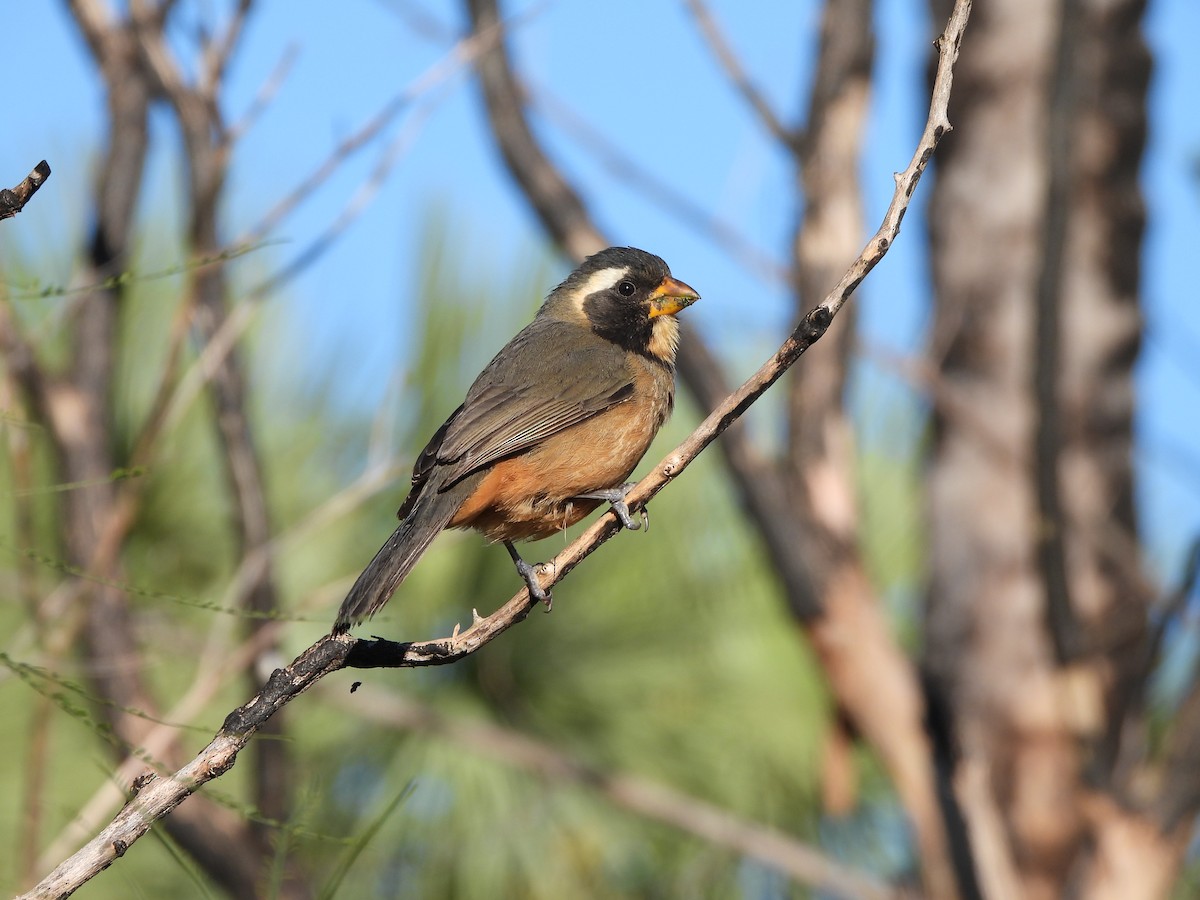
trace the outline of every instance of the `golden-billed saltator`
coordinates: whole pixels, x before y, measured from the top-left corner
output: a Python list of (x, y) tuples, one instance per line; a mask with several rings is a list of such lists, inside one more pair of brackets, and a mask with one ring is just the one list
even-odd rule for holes
[(608, 248), (588, 258), (550, 293), (533, 320), (492, 359), (471, 386), (464, 401), (435, 433), (414, 464), (411, 490), (398, 512), (401, 523), (359, 577), (340, 608), (333, 631), (342, 632), (381, 609), (435, 537), (444, 528), (472, 528), (505, 545), (534, 598), (549, 603), (549, 595), (537, 583), (533, 567), (520, 558), (512, 541), (547, 538), (579, 521), (603, 502), (609, 502), (626, 528), (636, 528), (623, 499), (629, 487), (625, 482), (673, 408), (675, 361), (680, 328), (674, 315), (700, 298), (691, 287), (673, 278), (663, 259), (632, 247)]

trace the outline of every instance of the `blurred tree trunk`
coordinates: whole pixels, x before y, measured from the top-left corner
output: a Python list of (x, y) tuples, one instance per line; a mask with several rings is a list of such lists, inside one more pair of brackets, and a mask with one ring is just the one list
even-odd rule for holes
[[(987, 897), (1051, 898), (1077, 891), (1096, 896), (1159, 896), (1179, 862), (1172, 838), (1157, 830), (1161, 861), (1121, 866), (1104, 831), (1125, 820), (1132, 774), (1144, 754), (1136, 713), (1145, 683), (1149, 589), (1140, 575), (1132, 475), (1133, 368), (1140, 340), (1138, 284), (1143, 211), (1137, 179), (1146, 130), (1145, 108), (1150, 59), (1140, 31), (1143, 0), (981, 3), (965, 41), (951, 113), (956, 130), (940, 157), (929, 219), (937, 307), (931, 350), (946, 390), (976, 418), (937, 411), (929, 484), (931, 578), (926, 621), (926, 661), (932, 686), (950, 711), (959, 753), (957, 786), (975, 842), (976, 858)], [(937, 1), (935, 19), (949, 6)]]
[[(856, 304), (850, 304), (789, 379), (788, 449), (779, 467), (796, 520), (788, 553), (799, 558), (808, 574), (819, 611), (806, 610), (793, 592), (788, 605), (802, 622), (830, 677), (830, 684), (838, 709), (827, 740), (823, 784), (827, 813), (846, 814), (856, 805), (855, 789), (839, 773), (853, 772), (853, 764), (838, 758), (851, 752), (850, 734), (861, 734), (880, 755), (913, 826), (925, 887), (932, 898), (953, 898), (960, 895), (938, 806), (929, 746), (923, 726), (924, 708), (916, 671), (891, 632), (861, 551), (853, 426), (844, 399), (856, 321)], [(798, 142), (798, 196), (804, 200), (793, 241), (791, 273), (798, 317), (822, 298), (858, 254), (866, 231), (859, 176), (860, 148), (867, 115), (874, 48), (872, 0), (831, 0), (823, 8), (819, 52), (804, 138)]]

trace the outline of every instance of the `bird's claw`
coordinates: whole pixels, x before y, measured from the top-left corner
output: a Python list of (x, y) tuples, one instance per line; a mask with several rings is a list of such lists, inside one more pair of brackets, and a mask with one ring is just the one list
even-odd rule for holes
[(553, 601), (551, 591), (543, 588), (538, 581), (537, 574), (538, 566), (529, 563), (519, 556), (515, 548), (511, 543), (506, 541), (505, 544), (518, 572), (526, 584), (530, 597), (535, 601), (544, 604), (546, 613), (551, 612)]
[(543, 589), (537, 579), (537, 567), (522, 560), (517, 566), (518, 570), (525, 582), (531, 598), (535, 601), (543, 604), (547, 613), (552, 610), (553, 600), (551, 590)]
[(626, 503), (622, 500), (618, 500), (611, 503), (611, 509), (617, 517), (624, 528), (630, 530), (638, 530), (642, 528), (642, 522), (636, 521), (631, 517), (630, 511)]
[(635, 485), (635, 482), (628, 482), (617, 487), (600, 490), (581, 495), (581, 499), (597, 499), (609, 502), (611, 510), (618, 519), (623, 528), (630, 530), (639, 530), (644, 526), (648, 532), (649, 526), (649, 511), (644, 507), (639, 510), (641, 522), (634, 520), (624, 498)]

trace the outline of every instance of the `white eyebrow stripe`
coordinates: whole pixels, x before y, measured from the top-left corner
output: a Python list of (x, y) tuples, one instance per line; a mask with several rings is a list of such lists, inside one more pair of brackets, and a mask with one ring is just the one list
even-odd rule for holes
[(584, 298), (594, 293), (612, 288), (621, 280), (628, 275), (628, 269), (624, 267), (610, 267), (598, 271), (590, 275), (583, 283), (579, 291), (579, 297)]

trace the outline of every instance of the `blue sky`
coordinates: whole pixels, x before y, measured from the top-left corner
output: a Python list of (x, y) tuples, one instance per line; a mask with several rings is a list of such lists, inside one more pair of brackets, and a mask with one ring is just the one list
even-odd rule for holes
[[(420, 256), (432, 209), (447, 211), (468, 284), (484, 273), (513, 273), (537, 258), (539, 230), (503, 173), (482, 123), (476, 91), (460, 70), (421, 99), (286, 221), (268, 259), (283, 263), (321, 232), (369, 174), (388, 140), (409, 140), (404, 155), (372, 204), (335, 248), (271, 302), (277, 314), (295, 323), (296, 356), (335, 376), (346, 396), (369, 407), (381, 402), (389, 373), (408, 345)], [(792, 220), (789, 166), (721, 76), (681, 1), (549, 2), (509, 4), (511, 12), (529, 11), (513, 35), (520, 66), (535, 91), (559, 98), (656, 177), (693, 199), (776, 259), (782, 259)], [(1200, 121), (1194, 100), (1200, 84), (1200, 5), (1193, 0), (1151, 0), (1146, 32), (1157, 58), (1151, 101), (1152, 134), (1143, 175), (1151, 219), (1145, 246), (1144, 298), (1148, 336), (1139, 369), (1139, 476), (1152, 562), (1172, 572), (1187, 541), (1200, 530), (1200, 311), (1193, 270), (1200, 236)], [(463, 21), (457, 3), (350, 0), (337, 4), (261, 1), (231, 72), (225, 115), (238, 120), (290, 46), (298, 55), (276, 98), (237, 148), (227, 223), (231, 237), (254, 223), (349, 134), (444, 57)], [(7, 43), (0, 92), (6, 132), (0, 146), (0, 183), (11, 186), (44, 156), (55, 174), (27, 211), (0, 231), (0, 255), (15, 250), (45, 261), (44, 281), (64, 282), (86, 223), (84, 197), (103, 125), (102, 96), (90, 61), (61, 3), (37, 2), (0, 6), (0, 28), (21, 38)], [(656, 251), (705, 296), (693, 314), (719, 347), (740, 350), (739, 372), (755, 363), (745, 348), (765, 350), (778, 341), (792, 312), (781, 286), (744, 269), (685, 224), (610, 176), (599, 162), (547, 116), (537, 121), (556, 159), (582, 184), (602, 224), (620, 241)], [(924, 55), (934, 32), (922, 1), (879, 0), (877, 77), (864, 171), (872, 229), (891, 195), (891, 173), (905, 166), (924, 118)], [(745, 65), (785, 119), (804, 108), (818, 6), (810, 0), (786, 5), (713, 0), (711, 6)], [(922, 229), (911, 214), (901, 239), (857, 295), (868, 340), (909, 352), (918, 346), (926, 314)], [(153, 223), (170, 222), (175, 179), (164, 152), (155, 158), (142, 216)], [(155, 134), (173, 142), (170, 122), (159, 115)], [(184, 5), (185, 9), (224, 9), (225, 3)], [(262, 272), (262, 256), (239, 264)], [(411, 10), (421, 10), (431, 27), (415, 22)]]

